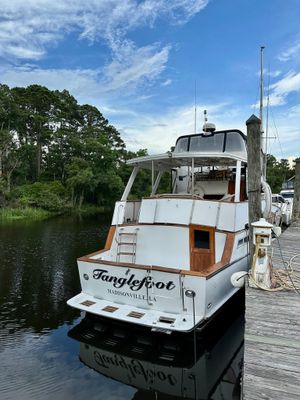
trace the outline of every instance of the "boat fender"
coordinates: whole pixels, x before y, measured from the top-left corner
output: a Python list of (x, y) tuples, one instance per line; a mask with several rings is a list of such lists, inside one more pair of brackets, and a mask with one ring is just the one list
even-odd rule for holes
[(262, 189), (265, 195), (265, 206), (263, 211), (262, 212), (263, 217), (267, 220), (270, 216), (272, 204), (272, 192), (270, 187), (269, 184), (262, 179), (261, 182), (262, 185)]
[(197, 184), (194, 189), (194, 194), (199, 196), (203, 198), (205, 194), (205, 190), (204, 190), (203, 186), (202, 186), (198, 184)]
[(281, 235), (282, 231), (281, 227), (279, 226), (274, 226), (272, 229), (272, 230), (277, 237), (279, 237)]
[(233, 273), (231, 277), (231, 284), (236, 288), (241, 288), (245, 286), (245, 279), (247, 275), (247, 272), (243, 271), (239, 271), (234, 273)]

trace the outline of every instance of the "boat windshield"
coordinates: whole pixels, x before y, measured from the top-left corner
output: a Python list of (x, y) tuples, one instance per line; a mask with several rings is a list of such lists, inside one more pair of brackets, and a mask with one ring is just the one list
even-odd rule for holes
[(213, 153), (221, 153), (225, 152), (238, 155), (246, 158), (246, 145), (245, 141), (240, 132), (236, 131), (228, 131), (226, 132), (216, 132), (210, 135), (200, 134), (185, 136), (179, 138), (176, 143), (175, 152), (179, 153), (184, 152), (190, 152)]
[(190, 151), (209, 153), (219, 152), (223, 152), (224, 133), (223, 133), (216, 135), (204, 136), (200, 135), (190, 137)]

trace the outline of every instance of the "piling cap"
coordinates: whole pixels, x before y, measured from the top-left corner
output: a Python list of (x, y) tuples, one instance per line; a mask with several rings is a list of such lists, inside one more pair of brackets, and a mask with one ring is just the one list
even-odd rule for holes
[(246, 121), (246, 125), (256, 124), (260, 124), (261, 122), (261, 121), (258, 117), (253, 114), (252, 114), (248, 120)]
[(273, 225), (267, 221), (263, 218), (259, 218), (261, 219), (258, 221), (254, 221), (256, 222), (251, 223), (251, 226), (258, 228), (269, 228), (269, 229), (273, 228)]

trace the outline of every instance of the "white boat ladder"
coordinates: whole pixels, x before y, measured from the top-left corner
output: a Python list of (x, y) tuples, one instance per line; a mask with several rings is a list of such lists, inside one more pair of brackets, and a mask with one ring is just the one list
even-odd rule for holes
[(125, 257), (131, 257), (131, 263), (135, 263), (136, 257), (136, 256), (137, 235), (139, 228), (135, 228), (135, 230), (133, 231), (126, 231), (125, 228), (119, 228), (118, 232), (117, 249), (117, 257), (116, 261), (121, 263), (121, 259)]

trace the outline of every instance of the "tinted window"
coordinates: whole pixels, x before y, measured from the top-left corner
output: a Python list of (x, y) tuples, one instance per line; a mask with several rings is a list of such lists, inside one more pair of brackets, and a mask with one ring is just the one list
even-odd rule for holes
[(190, 150), (191, 152), (196, 151), (198, 151), (210, 153), (219, 152), (223, 152), (224, 133), (219, 133), (221, 134), (217, 134), (208, 136), (192, 136), (190, 140)]
[(226, 143), (226, 147), (225, 151), (229, 153), (239, 153), (242, 155), (246, 155), (246, 151), (245, 142), (239, 133), (235, 132), (228, 132), (227, 134)]
[(208, 231), (196, 230), (194, 232), (194, 247), (196, 248), (209, 249), (210, 247), (210, 235)]
[(189, 138), (187, 137), (185, 138), (183, 138), (179, 139), (176, 145), (175, 152), (184, 152), (188, 151), (188, 142)]

